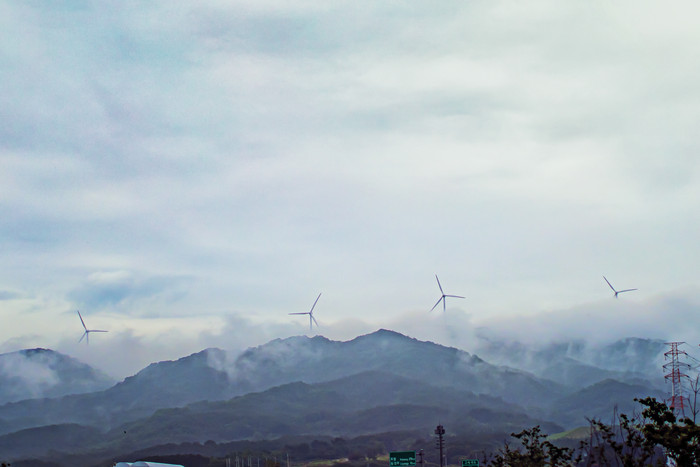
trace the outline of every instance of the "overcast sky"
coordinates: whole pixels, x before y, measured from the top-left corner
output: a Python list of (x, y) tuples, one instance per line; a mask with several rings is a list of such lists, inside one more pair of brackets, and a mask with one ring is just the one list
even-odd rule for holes
[[(356, 1), (239, 1), (155, 2), (102, 1), (0, 2), (0, 352), (38, 346), (58, 349), (122, 377), (157, 359), (176, 358), (209, 346), (240, 349), (275, 338), (308, 333), (308, 318), (287, 313), (308, 311), (319, 293), (314, 332), (344, 340), (383, 327), (471, 350), (473, 335), (520, 339), (652, 337), (698, 343), (700, 223), (700, 34), (697, 2), (446, 1), (435, 3)], [(438, 274), (446, 293), (467, 296), (429, 313), (440, 294), (434, 275)], [(89, 328), (110, 330), (78, 345), (82, 330), (76, 311), (80, 309)], [(615, 299), (603, 275), (618, 289), (639, 288)]]

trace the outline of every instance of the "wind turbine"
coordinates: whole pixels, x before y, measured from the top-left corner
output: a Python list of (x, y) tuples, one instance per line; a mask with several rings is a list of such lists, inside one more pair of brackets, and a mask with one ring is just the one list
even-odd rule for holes
[(620, 293), (638, 290), (639, 289), (634, 288), (630, 289), (619, 290), (619, 291), (614, 288), (610, 283), (604, 275), (603, 277), (604, 279), (611, 289), (613, 290), (615, 298), (618, 298), (618, 294)]
[(77, 311), (78, 314), (82, 325), (84, 329), (84, 333), (81, 338), (80, 337), (79, 344), (85, 337), (86, 341), (86, 344), (89, 344), (89, 333), (94, 332), (109, 332), (105, 330), (93, 330), (87, 329), (87, 328), (81, 315), (79, 311)]
[(446, 297), (459, 298), (463, 299), (466, 298), (462, 296), (452, 295), (445, 294), (443, 290), (437, 275), (435, 275), (441, 294), (442, 294), (440, 298), (436, 303), (431, 309), (430, 311), (432, 311), (438, 306), (441, 301), (443, 302), (443, 311), (447, 310), (446, 309)]
[(312, 325), (315, 323), (317, 327), (319, 326), (317, 322), (313, 316), (313, 311), (321, 295), (321, 293), (320, 292), (309, 312), (301, 312), (289, 313), (289, 315), (304, 315), (308, 314), (309, 315), (310, 331), (312, 330)]

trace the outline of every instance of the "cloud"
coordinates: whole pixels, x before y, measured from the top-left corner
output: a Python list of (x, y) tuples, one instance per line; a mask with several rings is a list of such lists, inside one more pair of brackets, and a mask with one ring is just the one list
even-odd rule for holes
[(657, 296), (644, 300), (635, 300), (631, 295), (588, 303), (565, 309), (523, 315), (497, 316), (484, 319), (479, 323), (478, 334), (488, 338), (495, 338), (532, 344), (573, 340), (579, 340), (595, 343), (609, 343), (622, 337), (636, 337), (700, 343), (700, 333), (685, 324), (700, 311), (697, 287), (692, 287)]
[(411, 337), (461, 349), (488, 359), (493, 353), (489, 347), (499, 342), (509, 346), (521, 344), (538, 349), (554, 344), (577, 342), (592, 348), (598, 348), (625, 337), (634, 337), (687, 342), (691, 347), (700, 343), (700, 334), (687, 325), (700, 310), (697, 288), (689, 288), (643, 300), (635, 300), (631, 293), (623, 298), (614, 299), (611, 293), (606, 299), (570, 308), (525, 314), (487, 315), (449, 306), (446, 312), (429, 313), (428, 309), (376, 316), (372, 319), (329, 316), (327, 310), (318, 309), (319, 326), (309, 333), (307, 321), (291, 316), (271, 320), (265, 315), (238, 313), (200, 315), (196, 317), (180, 316), (135, 316), (101, 312), (91, 315), (87, 324), (111, 331), (92, 338), (89, 346), (78, 342), (82, 330), (76, 317), (64, 320), (57, 327), (50, 316), (40, 319), (57, 328), (65, 328), (64, 337), (50, 341), (39, 334), (5, 342), (3, 349), (7, 351), (26, 345), (50, 347), (94, 366), (117, 378), (129, 376), (155, 361), (176, 359), (207, 348), (220, 348), (229, 352), (219, 367), (229, 366), (240, 352), (273, 340), (302, 335), (321, 335), (330, 339), (344, 341), (384, 328), (400, 332)]
[(4, 290), (0, 290), (0, 301), (6, 301), (13, 300), (21, 298), (21, 294), (18, 293), (13, 291)]
[(2, 395), (3, 403), (19, 400), (30, 397), (43, 397), (53, 387), (60, 383), (60, 379), (56, 372), (48, 363), (46, 357), (38, 358), (33, 358), (18, 352), (2, 355), (0, 362), (0, 377), (3, 381), (3, 390)]
[[(536, 335), (555, 325), (563, 334), (648, 332), (653, 321), (644, 307), (633, 309), (645, 325), (611, 321), (605, 331), (573, 326), (582, 314), (612, 320), (601, 275), (640, 289), (633, 301), (645, 302), (683, 286), (696, 287), (700, 163), (694, 129), (700, 96), (697, 72), (698, 32), (692, 20), (699, 7), (687, 1), (674, 9), (628, 2), (601, 4), (450, 2), (435, 6), (342, 2), (208, 2), (166, 9), (154, 4), (87, 4), (69, 8), (16, 4), (0, 5), (0, 71), (6, 91), (0, 98), (0, 217), (0, 238), (7, 247), (0, 288), (16, 295), (5, 303), (0, 342), (56, 342), (76, 331), (62, 318), (80, 308), (125, 345), (143, 348), (156, 343), (140, 340), (147, 325), (155, 336), (175, 318), (191, 324), (217, 316), (227, 329), (207, 330), (213, 343), (223, 334), (242, 344), (306, 331), (303, 322), (284, 321), (289, 311), (305, 311), (317, 293), (323, 292), (317, 317), (330, 335), (345, 338), (383, 326), (461, 344), (482, 322), (504, 320), (503, 331), (529, 329)], [(467, 296), (462, 318), (421, 316), (434, 302), (435, 272), (458, 294)], [(195, 351), (204, 325), (193, 336), (179, 335)], [(534, 315), (548, 316), (545, 330), (532, 319)], [(228, 316), (254, 316), (249, 323), (237, 323)], [(256, 322), (278, 323), (257, 331)], [(133, 336), (115, 336), (139, 328)]]
[[(117, 271), (104, 271), (90, 274), (80, 287), (70, 292), (68, 298), (81, 308), (90, 310), (107, 308), (124, 310), (128, 312), (134, 312), (138, 302), (152, 302), (156, 300), (163, 300), (167, 303), (181, 298), (184, 294), (181, 285), (189, 280), (185, 277), (169, 276), (153, 276), (147, 277), (123, 270)], [(141, 304), (137, 306), (142, 309), (145, 305)]]
[(201, 315), (195, 318), (154, 316), (124, 319), (121, 315), (102, 315), (90, 317), (89, 326), (98, 325), (103, 329), (108, 329), (109, 333), (91, 336), (90, 345), (78, 341), (79, 334), (76, 327), (75, 338), (66, 338), (54, 343), (55, 349), (72, 356), (101, 370), (118, 379), (134, 374), (151, 363), (164, 360), (174, 360), (208, 348), (219, 348), (230, 352), (231, 359), (247, 348), (256, 346), (281, 336), (288, 337), (297, 334), (298, 327), (291, 324), (279, 324), (253, 320), (242, 314), (218, 315)]

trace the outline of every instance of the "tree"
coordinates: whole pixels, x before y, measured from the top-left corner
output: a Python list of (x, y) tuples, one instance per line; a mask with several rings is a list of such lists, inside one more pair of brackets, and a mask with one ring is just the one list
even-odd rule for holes
[(540, 425), (524, 430), (519, 433), (512, 433), (511, 436), (519, 440), (523, 449), (511, 449), (508, 443), (489, 461), (488, 466), (497, 467), (568, 467), (577, 465), (581, 458), (580, 454), (574, 459), (574, 450), (566, 447), (558, 447), (546, 439), (547, 435), (541, 432)]
[(613, 426), (607, 425), (597, 420), (589, 420), (591, 428), (591, 440), (588, 446), (588, 457), (591, 462), (595, 460), (599, 465), (606, 465), (629, 467), (641, 467), (654, 464), (652, 462), (661, 460), (656, 451), (655, 445), (648, 443), (636, 417), (629, 418), (626, 414), (620, 414), (617, 418), (618, 424)]
[(700, 467), (700, 427), (690, 418), (678, 419), (671, 408), (651, 397), (634, 400), (644, 407), (640, 416), (621, 414), (616, 417), (616, 423), (609, 425), (597, 420), (589, 420), (591, 431), (590, 442), (582, 442), (576, 453), (573, 449), (557, 447), (547, 439), (547, 435), (542, 433), (539, 426), (511, 435), (520, 441), (522, 448), (512, 449), (507, 442), (487, 465), (494, 467), (568, 467), (580, 465), (585, 453), (586, 465), (595, 465), (617, 467), (642, 467), (666, 465), (666, 460), (671, 458), (678, 466), (689, 467)]
[(649, 397), (635, 400), (645, 407), (642, 414), (646, 421), (641, 428), (647, 446), (661, 446), (668, 457), (672, 459), (680, 466), (700, 466), (700, 428), (691, 418), (684, 418), (679, 421), (673, 411), (665, 403), (657, 401), (654, 397)]

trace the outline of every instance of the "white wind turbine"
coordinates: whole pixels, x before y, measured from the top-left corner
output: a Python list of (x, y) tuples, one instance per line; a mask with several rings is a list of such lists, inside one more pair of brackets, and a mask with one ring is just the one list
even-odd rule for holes
[(611, 289), (613, 290), (615, 298), (618, 298), (618, 294), (620, 293), (638, 290), (639, 289), (634, 288), (630, 289), (619, 290), (619, 291), (615, 289), (607, 279), (604, 275), (603, 277), (604, 279)]
[(466, 297), (461, 296), (445, 294), (443, 290), (437, 275), (435, 275), (441, 294), (442, 294), (440, 298), (436, 303), (431, 309), (430, 311), (432, 311), (438, 306), (441, 301), (443, 302), (443, 311), (447, 310), (446, 309), (446, 297), (457, 298), (465, 299), (464, 298)]
[(299, 312), (289, 313), (289, 315), (309, 315), (310, 331), (312, 330), (312, 325), (315, 323), (317, 327), (319, 326), (317, 322), (313, 316), (313, 311), (321, 295), (321, 293), (320, 292), (309, 312)]
[(79, 341), (79, 344), (84, 339), (86, 339), (86, 344), (89, 344), (89, 333), (94, 332), (109, 332), (105, 330), (92, 330), (87, 328), (81, 315), (79, 311), (77, 311), (78, 314), (82, 325), (84, 329), (84, 332), (82, 336)]

